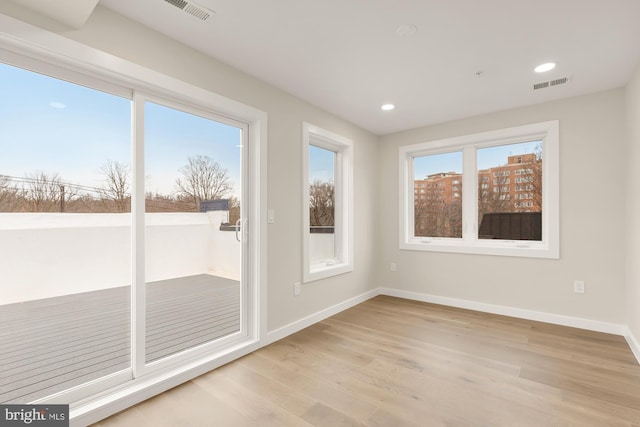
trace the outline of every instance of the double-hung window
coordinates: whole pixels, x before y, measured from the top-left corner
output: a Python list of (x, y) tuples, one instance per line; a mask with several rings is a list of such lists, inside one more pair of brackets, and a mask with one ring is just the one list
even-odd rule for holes
[[(559, 258), (559, 127), (558, 120), (399, 147), (400, 224), (400, 249), (548, 258)], [(415, 190), (423, 188), (428, 190), (423, 194)]]

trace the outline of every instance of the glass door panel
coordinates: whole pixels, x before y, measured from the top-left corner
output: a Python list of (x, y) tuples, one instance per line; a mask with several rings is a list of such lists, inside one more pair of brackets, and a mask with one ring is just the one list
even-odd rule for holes
[(131, 100), (0, 63), (0, 342), (0, 403), (29, 403), (131, 368), (130, 302), (131, 286), (131, 215), (130, 210)]
[(242, 235), (241, 225), (242, 171), (242, 129), (205, 117), (151, 102), (145, 102), (145, 256), (146, 260), (145, 321), (146, 363), (204, 344), (240, 331), (241, 325)]

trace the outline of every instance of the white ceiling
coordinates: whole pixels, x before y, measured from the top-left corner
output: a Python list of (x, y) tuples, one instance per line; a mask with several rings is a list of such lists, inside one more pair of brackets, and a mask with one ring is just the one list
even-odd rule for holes
[[(215, 17), (203, 22), (162, 0), (100, 0), (100, 4), (216, 58), (377, 134), (383, 134), (485, 113), (623, 86), (640, 60), (640, 0), (270, 0), (196, 0), (197, 4), (215, 10)], [(534, 91), (532, 84), (565, 76), (571, 78), (567, 84)], [(534, 66), (547, 61), (558, 62), (557, 69), (543, 75), (533, 73)], [(418, 28), (414, 35), (402, 36), (396, 31), (400, 25), (414, 25)], [(396, 110), (382, 113), (380, 105), (394, 102)]]
[(58, 0), (54, 1), (30, 0), (12, 0), (13, 2), (29, 9), (34, 10), (65, 24), (73, 28), (79, 28), (84, 25), (98, 3), (98, 0)]

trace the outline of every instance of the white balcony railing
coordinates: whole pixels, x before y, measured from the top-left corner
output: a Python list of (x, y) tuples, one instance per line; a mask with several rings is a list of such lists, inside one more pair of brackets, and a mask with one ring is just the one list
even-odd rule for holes
[[(129, 285), (131, 281), (131, 214), (15, 213), (2, 213), (0, 217), (0, 305)], [(203, 213), (146, 213), (146, 278), (147, 282), (206, 273), (238, 280), (240, 276), (240, 245), (234, 232), (220, 231), (220, 225), (229, 216), (225, 210)]]

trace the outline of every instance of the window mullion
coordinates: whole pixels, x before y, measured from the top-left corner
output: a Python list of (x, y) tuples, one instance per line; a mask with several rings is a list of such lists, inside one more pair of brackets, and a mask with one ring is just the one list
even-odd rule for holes
[(133, 256), (132, 263), (132, 355), (132, 364), (134, 377), (139, 377), (143, 372), (145, 365), (145, 309), (146, 305), (145, 300), (145, 208), (144, 135), (144, 109), (145, 97), (134, 92), (132, 112), (132, 208), (132, 252)]
[(463, 191), (462, 204), (463, 234), (463, 240), (467, 242), (472, 242), (477, 240), (477, 229), (478, 231), (477, 216), (478, 184), (477, 180), (476, 151), (475, 147), (467, 147), (463, 149), (463, 164), (462, 187)]
[(410, 156), (405, 159), (407, 171), (404, 178), (406, 185), (403, 189), (403, 194), (405, 194), (407, 199), (404, 206), (408, 206), (407, 212), (406, 225), (403, 231), (404, 239), (416, 238), (415, 227), (415, 211), (414, 176), (415, 176), (414, 165), (415, 158)]
[(343, 249), (344, 243), (342, 239), (344, 231), (343, 222), (343, 189), (342, 153), (336, 151), (334, 166), (334, 205), (334, 252), (336, 260), (343, 260)]

